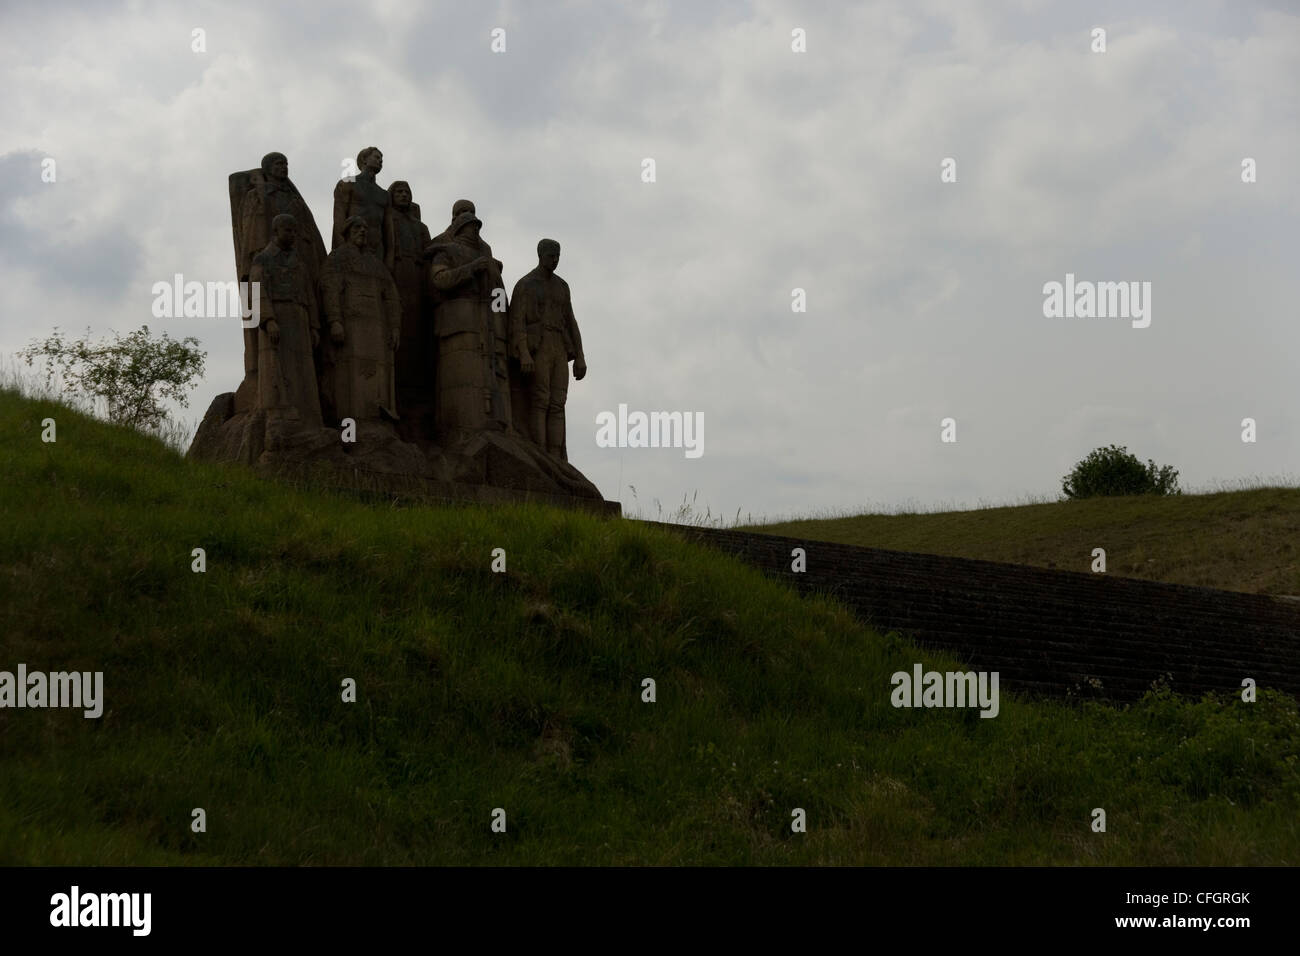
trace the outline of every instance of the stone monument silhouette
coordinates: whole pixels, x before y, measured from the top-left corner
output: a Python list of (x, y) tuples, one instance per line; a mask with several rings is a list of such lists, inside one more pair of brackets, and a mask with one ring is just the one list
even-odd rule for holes
[(407, 181), (394, 181), (386, 190), (375, 181), (384, 160), (378, 147), (366, 147), (357, 156), (358, 175), (336, 185), (329, 255), (311, 213), (289, 176), (284, 154), (268, 152), (258, 169), (230, 174), (229, 183), (237, 275), (256, 297), (258, 326), (244, 329), (244, 378), (238, 389), (215, 397), (187, 453), (195, 459), (241, 463), (266, 474), (306, 475), (342, 485), (401, 495), (480, 501), (538, 500), (614, 514), (620, 510), (567, 460), (564, 412), (571, 360), (575, 380), (584, 378), (586, 366), (568, 287), (554, 272), (560, 248), (552, 239), (538, 243), (539, 265), (516, 283), (512, 303), (506, 294), (503, 265), (480, 235), (482, 222), (472, 201), (456, 200), (448, 229), (431, 237)]

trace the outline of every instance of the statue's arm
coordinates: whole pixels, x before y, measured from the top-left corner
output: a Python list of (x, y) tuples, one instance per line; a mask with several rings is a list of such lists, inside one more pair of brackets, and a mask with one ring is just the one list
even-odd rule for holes
[(400, 293), (395, 283), (390, 277), (387, 283), (384, 294), (385, 310), (391, 347), (396, 349), (400, 340), (401, 318)]
[(566, 324), (569, 330), (574, 354), (568, 357), (585, 366), (585, 360), (581, 336), (572, 307), (570, 293), (566, 282), (563, 295), (563, 312)]
[(333, 224), (331, 249), (337, 249), (344, 241), (342, 229), (347, 220), (351, 191), (351, 184), (341, 180), (336, 185), (334, 193)]
[(527, 327), (529, 312), (533, 301), (528, 284), (521, 280), (514, 287), (508, 307), (508, 329), (510, 345), (516, 358), (522, 362), (526, 360), (531, 363), (531, 355), (527, 340)]
[(265, 329), (268, 323), (275, 320), (272, 300), (266, 293), (264, 287), (265, 275), (261, 262), (255, 257), (250, 267), (248, 280), (250, 290), (257, 289), (259, 308), (259, 328)]
[(471, 278), (473, 274), (472, 264), (455, 267), (449, 266), (444, 258), (436, 256), (430, 268), (430, 280), (437, 289), (447, 291), (455, 288)]
[(305, 282), (308, 309), (309, 325), (311, 331), (318, 335), (321, 327), (321, 319), (320, 314), (321, 304), (316, 291), (316, 282), (309, 272)]
[(322, 308), (326, 320), (331, 323), (340, 323), (342, 318), (341, 302), (342, 294), (343, 276), (333, 263), (327, 261), (321, 279)]
[(393, 208), (391, 202), (385, 205), (383, 224), (384, 261), (390, 275), (394, 272), (395, 266), (396, 241), (395, 226), (393, 215)]

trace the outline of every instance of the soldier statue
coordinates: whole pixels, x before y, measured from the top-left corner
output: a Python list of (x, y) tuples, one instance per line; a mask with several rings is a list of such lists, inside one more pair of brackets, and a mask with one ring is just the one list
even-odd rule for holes
[(494, 313), (493, 304), (506, 302), (498, 263), (482, 249), (479, 237), (481, 223), (476, 214), (467, 210), (456, 216), (451, 225), (430, 247), (432, 258), (429, 270), (430, 292), (434, 302), (434, 331), (437, 338), (436, 415), (440, 431), (453, 442), (482, 429), (509, 430), (511, 420), (504, 354), (499, 353), (497, 332), (498, 316), (504, 330), (505, 311)]
[(320, 319), (312, 272), (297, 248), (299, 225), (291, 214), (279, 214), (273, 220), (273, 238), (266, 248), (253, 257), (249, 277), (260, 297), (257, 407), (267, 413), (267, 449), (278, 450), (286, 432), (295, 428), (319, 429), (322, 425), (314, 353), (319, 341)]
[[(260, 168), (230, 174), (229, 183), (237, 279), (242, 282), (248, 282), (253, 258), (267, 248), (272, 239), (274, 219), (280, 215), (291, 215), (297, 224), (295, 245), (298, 265), (306, 270), (313, 288), (319, 277), (327, 253), (312, 213), (288, 176), (288, 161), (283, 153), (271, 152), (262, 157)], [(237, 393), (237, 402), (243, 410), (250, 410), (257, 401), (257, 371), (260, 346), (258, 328), (245, 328), (244, 333), (244, 356), (245, 378)]]
[(568, 284), (555, 273), (560, 257), (560, 244), (554, 240), (543, 238), (537, 246), (539, 265), (516, 282), (510, 305), (511, 340), (522, 371), (529, 379), (531, 387), (527, 389), (530, 409), (515, 416), (516, 428), (531, 436), (536, 444), (554, 458), (567, 461), (565, 414), (569, 376), (568, 361), (573, 361), (573, 377), (581, 381), (587, 371), (580, 334), (573, 311)]
[(377, 184), (376, 176), (382, 170), (383, 160), (382, 153), (377, 147), (371, 146), (361, 150), (356, 159), (359, 172), (352, 180), (339, 180), (334, 192), (333, 229), (332, 250), (347, 243), (342, 229), (353, 216), (360, 216), (367, 222), (367, 248), (392, 272), (394, 265), (395, 245), (391, 198), (388, 192)]
[(431, 381), (433, 372), (429, 338), (424, 321), (426, 298), (426, 250), (431, 242), (429, 228), (421, 221), (419, 206), (413, 202), (411, 188), (406, 181), (395, 181), (389, 187), (392, 204), (395, 243), (393, 277), (398, 289), (402, 313), (400, 341), (396, 358), (396, 371), (399, 399), (404, 391), (413, 397), (423, 392), (426, 382)]
[(328, 256), (322, 279), (323, 312), (328, 323), (333, 365), (333, 404), (339, 419), (352, 418), (358, 423), (398, 419), (395, 390), (394, 353), (399, 344), (401, 313), (398, 289), (381, 261), (370, 252), (367, 220), (357, 215), (345, 222), (342, 232), (345, 242)]

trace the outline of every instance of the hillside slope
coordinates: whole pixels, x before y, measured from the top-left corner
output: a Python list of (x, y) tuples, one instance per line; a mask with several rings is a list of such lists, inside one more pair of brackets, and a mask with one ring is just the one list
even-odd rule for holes
[(776, 522), (741, 529), (853, 545), (972, 558), (1086, 572), (1091, 571), (1093, 548), (1105, 549), (1108, 573), (1173, 583), (1266, 594), (1300, 595), (1300, 488), (1265, 488), (1203, 495), (1106, 498), (952, 512), (890, 515), (876, 514)]
[[(1131, 708), (1029, 704), (1004, 696), (996, 720), (969, 709), (894, 709), (889, 675), (918, 663), (944, 670), (952, 663), (864, 629), (842, 608), (802, 598), (735, 561), (640, 524), (535, 508), (395, 508), (259, 481), (239, 472), (188, 463), (147, 439), (53, 405), (0, 392), (0, 669), (103, 671), (104, 715), (86, 720), (79, 711), (0, 708), (0, 864), (355, 864), (1006, 863), (1300, 863), (1300, 720), (1294, 699), (1265, 693), (1258, 704), (1152, 696)], [(57, 443), (40, 442), (42, 418), (57, 419)], [(507, 573), (490, 571), (493, 548), (506, 550)], [(793, 809), (806, 811), (807, 833), (791, 832)], [(1107, 832), (1090, 830), (1095, 807), (1107, 811)], [(641, 701), (645, 677), (657, 681), (657, 702)], [(506, 810), (506, 833), (491, 831), (494, 808)], [(206, 833), (191, 830), (193, 809), (206, 811)], [(344, 679), (356, 680), (356, 703), (341, 700)], [(206, 572), (192, 571), (193, 548), (205, 549)]]

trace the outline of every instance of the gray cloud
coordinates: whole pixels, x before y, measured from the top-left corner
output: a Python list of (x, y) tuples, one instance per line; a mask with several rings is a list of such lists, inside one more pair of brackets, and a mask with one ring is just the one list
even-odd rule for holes
[[(129, 329), (147, 321), (148, 285), (173, 274), (225, 280), (232, 268), (225, 177), (279, 148), (324, 230), (341, 161), (372, 142), (385, 150), (384, 181), (408, 179), (435, 232), (459, 196), (475, 199), (509, 283), (533, 266), (539, 236), (560, 238), (592, 372), (570, 390), (570, 455), (609, 496), (674, 505), (693, 493), (715, 513), (788, 513), (892, 501), (963, 502), (1054, 493), (1065, 470), (1094, 446), (1114, 441), (1179, 468), (1189, 482), (1300, 471), (1294, 379), (1300, 336), (1294, 317), (1300, 90), (1300, 19), (1284, 4), (1094, 4), (1085, 14), (1034, 0), (977, 5), (894, 1), (814, 9), (795, 3), (383, 3), (135, 5), (56, 16), (45, 7), (3, 13), (0, 77), (31, 94), (0, 102), (4, 299), (0, 351), (19, 347), (44, 324)], [(1086, 279), (1152, 281), (1155, 314), (1148, 330), (1114, 319), (1044, 319), (1041, 287), (1069, 272)], [(619, 405), (705, 413), (705, 457), (689, 461), (677, 450), (596, 448), (594, 416)], [(180, 322), (209, 349), (209, 377), (195, 404), (239, 381), (239, 336), (218, 323)], [(37, 146), (60, 160), (60, 186), (47, 190), (30, 177)], [(1243, 416), (1260, 420), (1260, 443), (1245, 446), (1236, 437)], [(939, 443), (939, 420), (957, 418), (958, 444)], [(1088, 52), (1093, 26), (1108, 29), (1108, 53)], [(1259, 183), (1240, 183), (1242, 157), (1259, 161)], [(490, 29), (507, 29), (507, 53), (490, 53)], [(939, 183), (939, 162), (956, 158), (958, 182)], [(190, 52), (190, 30), (207, 29), (208, 53)], [(808, 53), (790, 52), (790, 30), (807, 29)], [(806, 289), (808, 312), (790, 312), (791, 288)], [(658, 182), (640, 182), (640, 161), (655, 158)]]
[(38, 150), (21, 150), (0, 155), (0, 269), (29, 272), (38, 288), (71, 293), (99, 303), (119, 297), (128, 286), (141, 260), (141, 249), (131, 234), (113, 226), (90, 225), (73, 211), (48, 217), (23, 216), (21, 209), (35, 210), (41, 206), (42, 192), (70, 188), (59, 185), (57, 164), (54, 183), (42, 180), (42, 163), (47, 157)]

